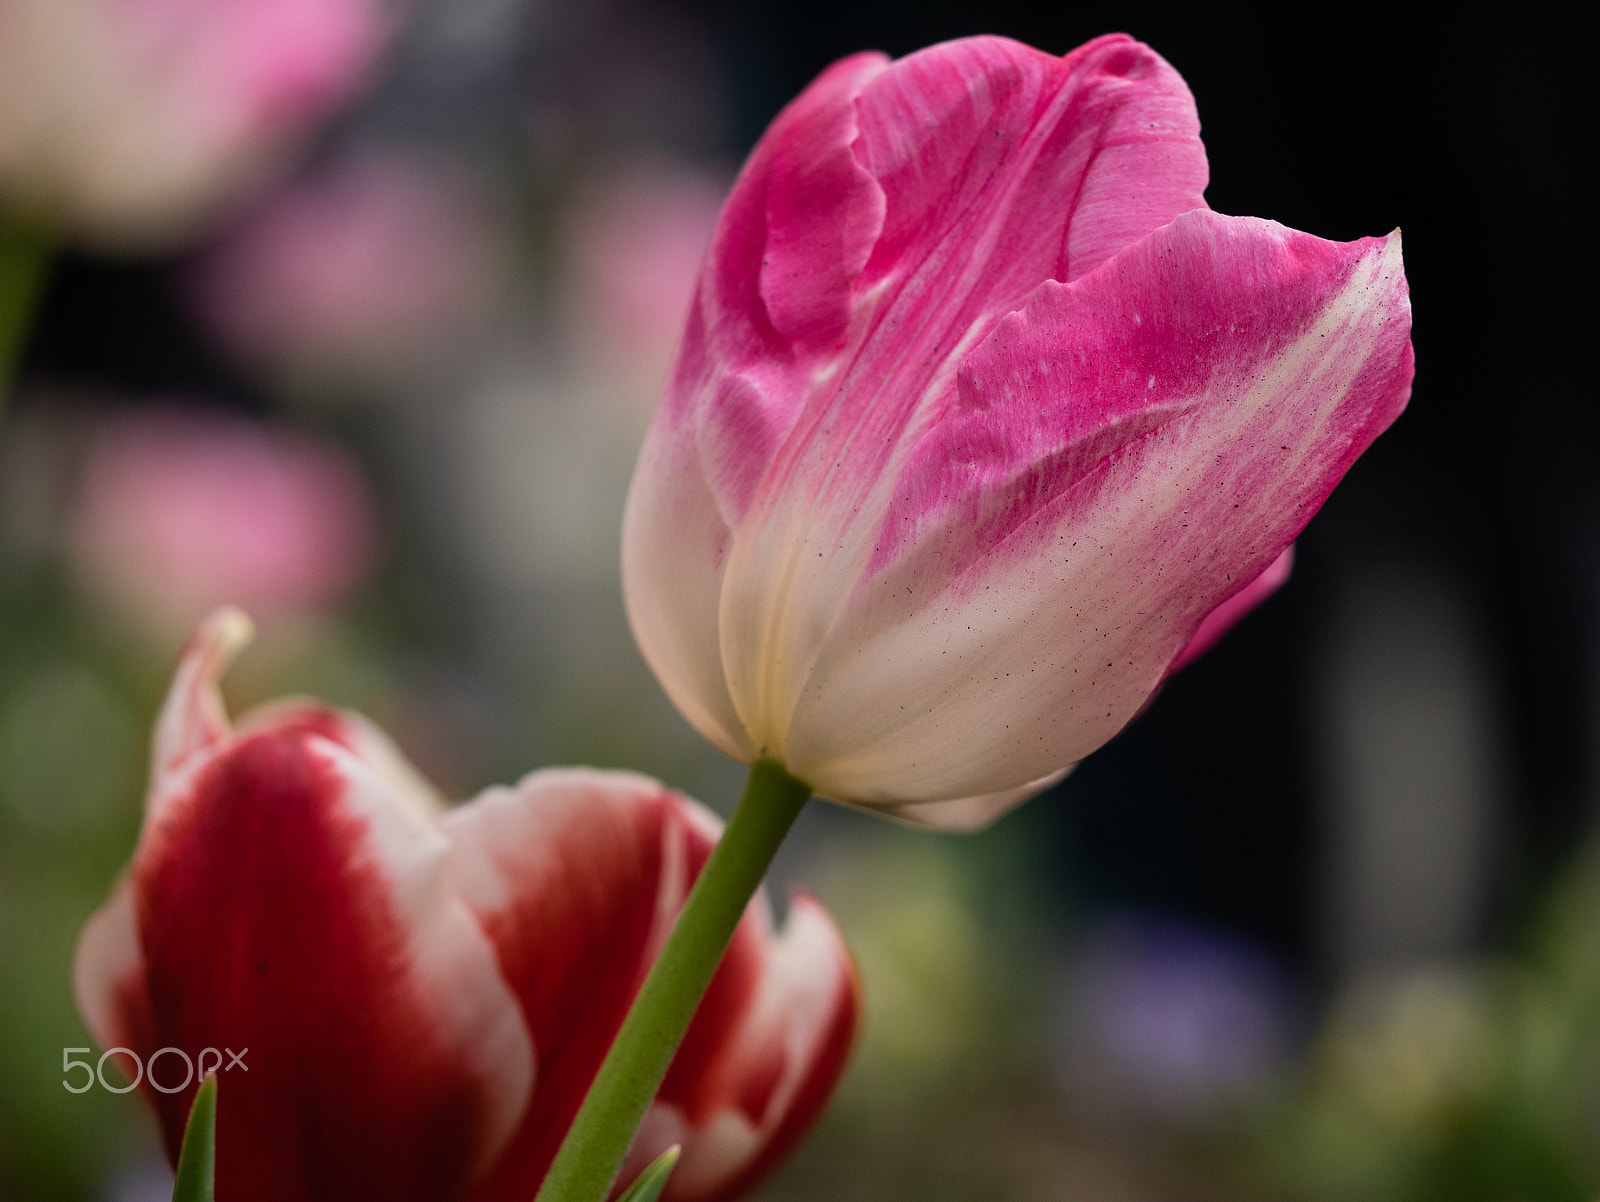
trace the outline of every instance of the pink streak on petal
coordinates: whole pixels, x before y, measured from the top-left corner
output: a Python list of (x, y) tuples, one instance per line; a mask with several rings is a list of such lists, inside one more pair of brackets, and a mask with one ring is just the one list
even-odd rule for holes
[[(856, 135), (852, 99), (864, 82), (883, 70), (883, 56), (862, 53), (834, 64), (779, 115), (748, 160), (725, 206), (696, 294), (680, 356), (656, 422), (685, 424), (676, 434), (699, 444), (699, 459), (729, 524), (738, 519), (780, 440), (794, 421), (816, 356), (832, 351), (849, 318), (848, 290), (871, 244), (881, 200), (877, 186), (857, 167), (849, 148)], [(832, 222), (848, 226), (848, 234), (808, 248), (806, 238)], [(802, 181), (814, 181), (825, 189), (821, 203), (811, 205), (793, 189)], [(777, 290), (778, 311), (769, 310), (770, 291)]]
[[(1059, 59), (1002, 38), (974, 38), (930, 48), (891, 64), (862, 83), (853, 105), (860, 132), (851, 149), (867, 173), (857, 192), (882, 195), (881, 235), (860, 275), (840, 276), (834, 243), (821, 240), (809, 261), (783, 260), (791, 279), (827, 281), (839, 305), (854, 307), (849, 343), (836, 349), (839, 375), (802, 398), (806, 416), (791, 428), (787, 454), (775, 457), (768, 482), (774, 487), (828, 490), (846, 508), (875, 480), (907, 424), (946, 403), (954, 357), (1048, 279), (1070, 279), (1096, 260), (1188, 209), (1202, 206), (1206, 167), (1192, 100), (1180, 77), (1154, 53), (1121, 35), (1109, 35)], [(785, 199), (787, 143), (775, 140), (767, 211)], [(763, 462), (771, 452), (742, 439), (742, 463)], [(1137, 199), (1111, 221), (1103, 196)], [(732, 499), (724, 505), (737, 516), (746, 507)], [(1076, 211), (1087, 200), (1080, 231)]]
[(1091, 43), (1078, 54), (1097, 46), (1104, 55), (1097, 61), (1107, 92), (1094, 116), (1101, 124), (1093, 159), (1080, 184), (1069, 226), (1064, 267), (1052, 277), (1065, 283), (1083, 276), (1126, 247), (1183, 212), (1206, 207), (1202, 195), (1210, 176), (1193, 99), (1178, 72), (1146, 47), (1111, 36)]
[(1169, 674), (1176, 673), (1212, 648), (1228, 630), (1286, 582), (1292, 571), (1295, 550), (1291, 545), (1257, 578), (1217, 606), (1202, 622), (1195, 634), (1173, 662), (1168, 670)]
[[(840, 178), (850, 177), (837, 158), (854, 134), (848, 116), (852, 97), (887, 61), (880, 55), (862, 53), (833, 65), (779, 115), (749, 158), (727, 200), (695, 291), (673, 376), (652, 423), (629, 494), (623, 532), (623, 586), (629, 617), (642, 651), (681, 710), (701, 732), (729, 755), (748, 760), (754, 753), (726, 689), (717, 649), (717, 597), (733, 530), (778, 446), (797, 416), (815, 355), (796, 355), (770, 318), (762, 293), (769, 187), (777, 158), (791, 146), (805, 146)], [(791, 314), (829, 325), (821, 307), (797, 303)], [(817, 130), (831, 130), (838, 143), (831, 148), (818, 145)], [(652, 584), (668, 576), (678, 587), (658, 591)], [(840, 269), (823, 265), (824, 274), (836, 277)]]
[(760, 295), (773, 326), (797, 355), (832, 352), (842, 343), (851, 322), (851, 291), (876, 243), (884, 221), (884, 194), (858, 160), (852, 146), (858, 136), (855, 107), (842, 101), (862, 73), (855, 58), (831, 69), (801, 99), (812, 98), (804, 113), (774, 131), (771, 173), (766, 185), (765, 233), (760, 274)]
[[(880, 572), (907, 550), (918, 529), (938, 533), (943, 574), (953, 577), (1015, 539), (1022, 548), (1055, 534), (1054, 527), (1030, 526), (1036, 514), (1080, 489), (1095, 493), (1130, 477), (1117, 463), (1132, 448), (1172, 430), (1201, 429), (1196, 422), (1229, 422), (1235, 397), (1268, 379), (1291, 344), (1312, 334), (1330, 304), (1383, 246), (1382, 238), (1335, 244), (1266, 221), (1189, 213), (1076, 286), (1045, 283), (1025, 308), (1007, 318), (961, 366), (959, 403), (919, 443), (899, 482), (871, 567)], [(1212, 474), (1219, 483), (1260, 478), (1284, 489), (1289, 465), (1315, 498), (1268, 519), (1304, 524), (1357, 455), (1400, 412), (1409, 390), (1408, 323), (1391, 322), (1368, 337), (1338, 343), (1339, 363), (1322, 363), (1305, 351), (1276, 388), (1268, 421), (1332, 442), (1313, 464), (1288, 465), (1256, 441), (1241, 441)], [(1370, 358), (1382, 377), (1357, 381), (1326, 431), (1309, 424), (1324, 419), (1314, 382), (1318, 372)], [(1214, 556), (1264, 498), (1230, 493), (1213, 529), (1186, 522), (1189, 543), (1218, 536)], [(1377, 302), (1397, 281), (1386, 278), (1368, 290)], [(1271, 560), (1258, 550), (1258, 575)], [(1340, 319), (1336, 335), (1348, 329), (1352, 319)], [(1275, 559), (1291, 536), (1270, 552)]]
[[(853, 150), (884, 195), (883, 231), (859, 280), (850, 280), (856, 312), (849, 346), (839, 348), (840, 378), (807, 398), (808, 418), (797, 425), (790, 446), (828, 464), (844, 455), (846, 468), (828, 474), (830, 485), (854, 493), (873, 480), (901, 431), (915, 418), (938, 409), (952, 380), (945, 378), (951, 359), (1048, 279), (1070, 280), (1100, 258), (1185, 210), (1200, 207), (1207, 171), (1192, 100), (1179, 76), (1156, 54), (1120, 35), (1110, 35), (1059, 59), (1002, 38), (974, 38), (937, 46), (897, 61), (866, 82), (854, 104), (861, 131)], [(1109, 225), (1101, 197), (1108, 192), (1136, 199)], [(801, 469), (780, 459), (773, 466), (779, 477)]]

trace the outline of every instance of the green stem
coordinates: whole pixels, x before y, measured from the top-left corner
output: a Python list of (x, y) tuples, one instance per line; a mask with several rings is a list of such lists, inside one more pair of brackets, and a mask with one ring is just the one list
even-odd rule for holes
[(18, 357), (21, 353), (46, 276), (53, 242), (38, 226), (0, 216), (0, 415), (4, 411)]
[(649, 972), (537, 1195), (536, 1202), (604, 1202), (637, 1130), (746, 907), (811, 790), (774, 761), (760, 760), (754, 764), (734, 813), (695, 884), (657, 962)]

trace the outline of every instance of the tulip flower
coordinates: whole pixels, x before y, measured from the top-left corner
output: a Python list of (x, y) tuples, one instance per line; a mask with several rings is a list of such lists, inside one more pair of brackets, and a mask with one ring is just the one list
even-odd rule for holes
[[(621, 1019), (716, 838), (719, 822), (695, 803), (642, 776), (578, 769), (543, 771), (449, 811), (377, 730), (357, 716), (303, 701), (278, 702), (231, 726), (217, 690), (218, 676), (249, 631), (240, 613), (224, 609), (206, 621), (186, 649), (156, 728), (146, 817), (131, 867), (79, 938), (74, 986), (83, 1020), (103, 1047), (128, 1049), (112, 1060), (138, 1072), (174, 1157), (197, 1083), (185, 1061), (218, 1070), (217, 1195), (233, 1201), (302, 1199), (530, 1200)], [(817, 902), (797, 896), (780, 931), (760, 895), (744, 912), (727, 955), (632, 1149), (636, 1169), (673, 1143), (684, 1149), (666, 1198), (729, 1199), (745, 1194), (792, 1147), (830, 1093), (850, 1046), (859, 1001), (853, 967), (835, 926)]]
[(1192, 98), (1177, 72), (1144, 45), (1111, 34), (1058, 59), (1000, 37), (952, 41), (895, 61), (867, 52), (832, 65), (775, 119), (748, 159), (718, 220), (672, 375), (641, 452), (625, 513), (622, 562), (626, 607), (640, 647), (673, 701), (702, 735), (753, 768), (741, 801), (554, 1162), (537, 1202), (599, 1202), (689, 1009), (681, 997), (715, 965), (702, 946), (724, 936), (810, 793), (949, 830), (979, 827), (1060, 777), (1132, 719), (1169, 675), (1282, 580), (1291, 543), (1350, 465), (1405, 406), (1412, 374), (1409, 303), (1398, 234), (1342, 244), (1205, 207), (1207, 166)]
[(313, 122), (350, 97), (364, 80), (392, 24), (386, 0), (0, 0), (0, 200), (103, 245), (140, 249), (172, 243), (253, 181)]
[(1177, 72), (1143, 44), (1112, 34), (1058, 59), (1001, 37), (952, 41), (895, 61), (865, 53), (832, 65), (774, 120), (729, 195), (701, 276), (678, 360), (641, 454), (626, 511), (622, 565), (628, 613), (643, 652), (678, 708), (712, 743), (744, 762), (775, 761), (821, 796), (941, 828), (981, 826), (1114, 737), (1187, 653), (1271, 585), (1274, 566), (1355, 459), (1405, 406), (1413, 372), (1409, 303), (1398, 234), (1337, 244), (1260, 219), (1215, 214), (1201, 198), (1209, 174), (1192, 97)]

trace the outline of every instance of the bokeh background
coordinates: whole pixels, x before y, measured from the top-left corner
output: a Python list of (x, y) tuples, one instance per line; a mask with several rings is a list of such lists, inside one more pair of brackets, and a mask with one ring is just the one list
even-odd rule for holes
[(66, 249), (56, 259), (0, 434), (0, 1200), (153, 1202), (171, 1188), (138, 1097), (61, 1089), (60, 1049), (88, 1043), (67, 996), (71, 940), (132, 850), (150, 720), (183, 633), (216, 600), (245, 604), (263, 631), (228, 683), (235, 707), (286, 692), (314, 693), (368, 712), (454, 797), (559, 762), (646, 770), (726, 811), (742, 776), (677, 718), (635, 651), (620, 605), (617, 542), (624, 491), (722, 195), (764, 123), (829, 60), (864, 47), (901, 54), (949, 36), (1001, 32), (1058, 53), (1115, 28), (1149, 41), (1196, 92), (1212, 169), (1210, 204), (1344, 240), (1404, 226), (1419, 369), (1411, 408), (1354, 470), (1302, 538), (1294, 579), (1062, 785), (977, 837), (923, 835), (819, 804), (808, 808), (773, 875), (815, 889), (836, 912), (863, 965), (870, 1019), (848, 1079), (815, 1135), (764, 1199), (1592, 1202), (1600, 1188), (1600, 860), (1592, 841), (1600, 784), (1600, 420), (1593, 373), (1592, 135), (1584, 37), (1551, 12), (1367, 5), (1229, 10), (1195, 4), (659, 0), (416, 0), (372, 87), (195, 242), (152, 259)]

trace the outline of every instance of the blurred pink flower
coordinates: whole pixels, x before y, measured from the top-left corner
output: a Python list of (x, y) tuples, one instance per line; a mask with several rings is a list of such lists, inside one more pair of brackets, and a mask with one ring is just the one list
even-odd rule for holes
[(727, 188), (720, 179), (686, 168), (669, 169), (640, 167), (621, 174), (594, 190), (578, 205), (567, 237), (576, 316), (584, 336), (606, 354), (623, 354), (636, 369), (663, 378), (683, 330), (698, 271), (710, 242)]
[(349, 98), (364, 81), (392, 24), (387, 0), (0, 0), (0, 187), (11, 205), (22, 205), (103, 245), (142, 248), (176, 241), (261, 175), (303, 129)]
[(498, 249), (485, 202), (458, 170), (411, 153), (371, 151), (345, 160), (320, 175), (291, 182), (248, 214), (195, 265), (191, 293), (199, 316), (226, 343), (246, 358), (299, 366), (381, 362), (441, 345), (484, 305), (491, 289)]
[(241, 418), (173, 406), (119, 416), (106, 423), (89, 450), (70, 530), (71, 554), (88, 587), (114, 605), (164, 633), (187, 627), (220, 602), (239, 603), (268, 618), (302, 613), (328, 603), (360, 583), (374, 561), (377, 527), (372, 498), (357, 463), (337, 447)]

